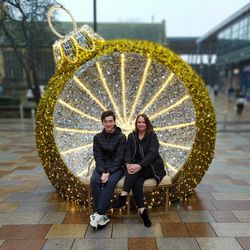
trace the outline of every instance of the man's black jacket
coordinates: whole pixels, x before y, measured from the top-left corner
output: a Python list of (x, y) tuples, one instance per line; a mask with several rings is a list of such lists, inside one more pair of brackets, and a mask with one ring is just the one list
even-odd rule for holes
[(106, 133), (104, 128), (102, 132), (95, 135), (93, 141), (93, 149), (94, 157), (96, 164), (96, 169), (100, 174), (109, 172), (111, 174), (122, 167), (124, 163), (124, 156), (125, 152), (126, 138), (119, 127), (115, 126), (114, 129), (115, 129), (113, 133)]

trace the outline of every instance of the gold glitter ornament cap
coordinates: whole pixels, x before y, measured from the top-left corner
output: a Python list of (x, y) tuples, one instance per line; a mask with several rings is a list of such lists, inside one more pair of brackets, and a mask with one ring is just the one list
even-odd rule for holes
[[(101, 41), (105, 40), (103, 38), (93, 31), (93, 29), (87, 25), (84, 25), (78, 28), (73, 16), (67, 9), (60, 5), (55, 5), (50, 8), (47, 15), (49, 25), (54, 34), (61, 39), (55, 41), (53, 45), (53, 54), (57, 70), (66, 62), (70, 63), (74, 63), (78, 60), (78, 56), (81, 50), (93, 51), (95, 48), (95, 40)], [(73, 31), (64, 36), (59, 33), (54, 27), (52, 23), (52, 16), (53, 12), (60, 9), (63, 10), (71, 17), (73, 25)]]

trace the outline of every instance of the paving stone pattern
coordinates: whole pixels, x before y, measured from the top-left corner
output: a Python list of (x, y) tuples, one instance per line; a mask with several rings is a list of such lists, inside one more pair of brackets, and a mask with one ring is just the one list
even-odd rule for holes
[[(89, 215), (86, 208), (61, 200), (58, 196), (43, 170), (36, 149), (33, 126), (30, 120), (26, 120), (22, 123), (16, 119), (0, 119), (0, 249), (49, 249), (58, 249), (62, 250), (73, 249), (122, 249), (186, 249), (229, 249), (250, 249), (250, 133), (240, 133), (236, 131), (232, 133), (218, 133), (217, 137), (215, 158), (205, 176), (192, 195), (184, 200), (172, 203), (168, 214), (158, 215), (150, 214), (153, 223), (151, 228), (145, 228), (138, 216), (128, 218), (124, 217), (111, 217), (110, 223), (105, 229), (96, 232), (89, 226)], [(217, 119), (223, 119), (223, 110), (228, 110), (230, 120), (245, 121), (250, 117), (250, 112), (248, 107), (243, 117), (236, 117), (233, 103), (228, 103), (225, 97), (220, 100), (220, 93), (215, 102), (217, 115)]]

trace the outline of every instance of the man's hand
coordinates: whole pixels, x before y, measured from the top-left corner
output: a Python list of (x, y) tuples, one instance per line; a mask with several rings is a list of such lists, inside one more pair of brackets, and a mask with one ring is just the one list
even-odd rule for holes
[(101, 179), (101, 183), (105, 184), (105, 182), (106, 184), (110, 175), (110, 173), (102, 173)]

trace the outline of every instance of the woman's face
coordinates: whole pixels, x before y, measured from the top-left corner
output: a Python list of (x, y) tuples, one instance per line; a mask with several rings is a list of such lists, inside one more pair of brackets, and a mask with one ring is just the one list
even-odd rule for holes
[(137, 125), (136, 123), (138, 132), (141, 132), (146, 131), (146, 124), (145, 120), (141, 115), (137, 120)]

